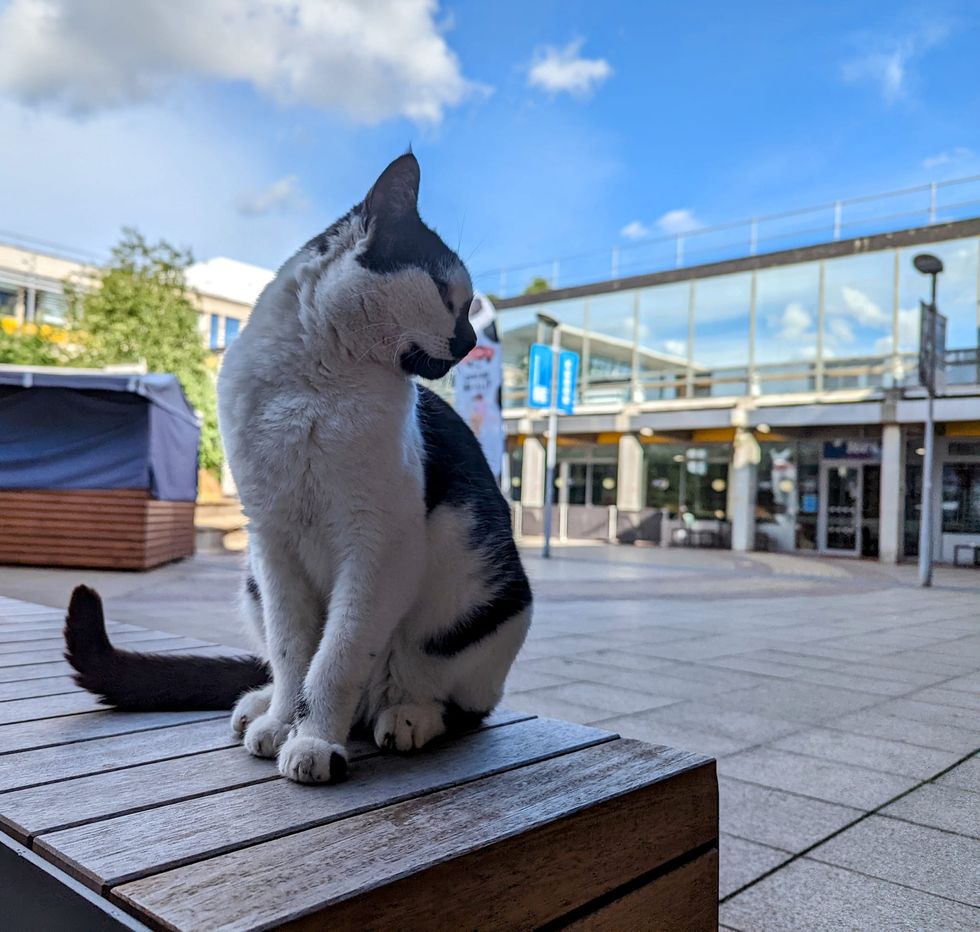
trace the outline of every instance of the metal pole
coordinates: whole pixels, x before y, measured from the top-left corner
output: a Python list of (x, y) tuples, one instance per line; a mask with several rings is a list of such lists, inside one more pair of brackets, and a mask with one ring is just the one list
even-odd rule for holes
[(561, 341), (560, 325), (555, 325), (552, 334), (552, 371), (550, 405), (548, 424), (548, 439), (546, 455), (546, 477), (544, 523), (544, 540), (542, 558), (550, 558), (551, 552), (550, 542), (552, 530), (552, 516), (554, 500), (554, 480), (557, 452), (557, 434), (559, 357)]
[(919, 562), (919, 583), (921, 587), (931, 587), (932, 581), (933, 541), (932, 526), (933, 522), (932, 513), (933, 496), (932, 487), (934, 448), (934, 396), (936, 373), (936, 297), (937, 275), (933, 273), (930, 308), (929, 333), (930, 356), (927, 391), (927, 410), (925, 426), (925, 446), (923, 464), (922, 499), (920, 509)]

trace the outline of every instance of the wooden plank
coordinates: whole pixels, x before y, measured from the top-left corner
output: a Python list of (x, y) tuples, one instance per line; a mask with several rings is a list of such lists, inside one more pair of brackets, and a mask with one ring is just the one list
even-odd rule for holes
[(83, 691), (75, 684), (73, 676), (68, 675), (56, 675), (0, 684), (0, 702), (16, 699), (32, 698), (55, 695), (72, 692)]
[[(209, 723), (204, 726), (181, 726), (182, 739), (173, 753), (183, 755), (127, 767), (123, 769), (70, 778), (0, 795), (0, 825), (20, 840), (42, 833), (174, 802), (263, 780), (280, 779), (273, 762), (256, 759), (245, 752), (232, 737), (230, 727), (216, 727), (218, 723)], [(503, 710), (491, 714), (483, 728), (500, 727), (531, 718), (520, 713)], [(375, 746), (365, 741), (351, 741), (350, 753), (360, 759), (377, 753)], [(211, 750), (192, 744), (199, 733), (218, 750)], [(167, 731), (153, 733), (154, 742), (174, 737)], [(85, 750), (99, 744), (118, 743), (118, 738), (87, 744)], [(127, 751), (116, 747), (116, 756), (129, 762)], [(193, 748), (190, 757), (185, 750), (189, 747)], [(43, 752), (26, 752), (36, 756)]]
[(554, 927), (577, 932), (619, 932), (626, 929), (637, 932), (715, 932), (718, 927), (718, 850), (714, 848), (587, 914), (579, 919), (568, 922), (557, 921)]
[[(616, 740), (410, 801), (393, 805), (120, 885), (109, 896), (145, 920), (168, 927), (222, 929), (280, 927), (291, 921), (305, 928), (430, 928), (436, 915), (439, 928), (531, 929), (570, 911), (630, 879), (638, 877), (717, 837), (717, 798), (714, 763), (692, 754)], [(243, 876), (262, 878), (260, 883), (242, 884)]]
[(0, 702), (0, 726), (24, 722), (39, 721), (50, 718), (105, 710), (106, 706), (99, 702), (95, 696), (82, 690), (37, 698), (24, 698)]
[[(113, 635), (113, 642), (119, 645), (141, 645), (137, 649), (151, 651), (153, 642), (165, 640), (172, 640), (175, 636), (171, 633), (138, 628), (134, 626), (133, 630), (118, 632)], [(45, 637), (27, 641), (16, 641), (0, 642), (0, 656), (7, 656), (27, 652), (55, 648), (64, 649), (64, 636), (52, 637), (50, 633)], [(197, 641), (203, 646), (208, 642)]]
[(535, 718), (504, 727), (492, 728), (459, 738), (425, 752), (409, 756), (374, 753), (357, 764), (349, 781), (322, 793), (282, 779), (169, 805), (42, 836), (34, 849), (96, 890), (247, 845), (295, 832), (513, 768), (615, 738), (610, 733), (575, 724)]
[(143, 489), (58, 490), (33, 489), (31, 490), (8, 490), (0, 491), (0, 504), (17, 501), (56, 502), (97, 502), (109, 505), (132, 501), (150, 501), (149, 492)]
[[(29, 622), (7, 622), (0, 617), (0, 643), (10, 643), (35, 640), (44, 637), (50, 638), (62, 632), (64, 628), (64, 610), (53, 619)], [(116, 635), (150, 630), (144, 627), (116, 622), (106, 622), (106, 628), (109, 633)]]
[(4, 667), (0, 667), (0, 684), (27, 681), (33, 679), (69, 675), (73, 672), (71, 667), (65, 660)]
[[(63, 643), (59, 648), (50, 648), (27, 651), (21, 651), (7, 654), (0, 652), (0, 667), (31, 665), (56, 661), (63, 657), (64, 649)], [(166, 638), (155, 639), (150, 642), (144, 642), (148, 651), (151, 643), (153, 652), (167, 652), (179, 649), (191, 649), (210, 646), (207, 642), (202, 642), (195, 639), (174, 636)]]
[(7, 762), (2, 759), (13, 752), (83, 742), (98, 738), (138, 731), (142, 732), (175, 724), (219, 717), (227, 718), (228, 712), (143, 712), (123, 713), (107, 710), (77, 715), (46, 719), (41, 721), (0, 726), (0, 767)]
[[(80, 776), (117, 770), (140, 764), (226, 747), (233, 747), (239, 743), (231, 733), (229, 714), (220, 717), (155, 730), (149, 742), (147, 732), (132, 732), (78, 743), (71, 746), (71, 754), (66, 754), (63, 746), (49, 747), (0, 756), (0, 792), (21, 789)], [(0, 801), (0, 813), (4, 807)]]

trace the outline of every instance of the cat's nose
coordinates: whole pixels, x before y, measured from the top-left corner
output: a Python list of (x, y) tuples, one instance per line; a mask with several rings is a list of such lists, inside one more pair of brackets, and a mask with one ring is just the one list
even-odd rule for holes
[(458, 360), (463, 358), (476, 346), (477, 338), (474, 330), (469, 321), (467, 313), (461, 313), (457, 318), (453, 336), (449, 342), (450, 351), (453, 357)]

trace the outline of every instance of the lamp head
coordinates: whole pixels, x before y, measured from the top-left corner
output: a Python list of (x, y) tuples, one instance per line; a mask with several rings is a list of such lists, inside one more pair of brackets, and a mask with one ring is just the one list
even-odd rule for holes
[(942, 261), (937, 257), (931, 254), (925, 253), (914, 256), (913, 263), (916, 269), (921, 273), (928, 275), (936, 275), (942, 272), (944, 267)]

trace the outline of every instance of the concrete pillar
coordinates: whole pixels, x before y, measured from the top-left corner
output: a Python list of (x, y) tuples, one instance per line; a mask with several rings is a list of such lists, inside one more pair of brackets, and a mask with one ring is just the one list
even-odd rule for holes
[(904, 516), (904, 448), (901, 427), (896, 424), (885, 424), (882, 431), (880, 481), (879, 526), (879, 559), (881, 563), (893, 564), (898, 562), (902, 555)]
[(617, 481), (617, 507), (620, 511), (635, 512), (639, 511), (645, 506), (645, 492), (643, 447), (638, 437), (632, 434), (624, 434), (619, 438)]
[(733, 450), (733, 458), (729, 473), (731, 521), (732, 525), (731, 544), (733, 551), (747, 552), (754, 550), (755, 532), (755, 519), (758, 465), (761, 458), (761, 451), (752, 431), (741, 428), (736, 428)]
[(535, 436), (531, 436), (524, 439), (522, 470), (522, 493), (521, 502), (523, 506), (534, 507), (542, 507), (544, 503), (544, 492), (546, 461), (546, 452), (543, 440)]

